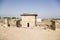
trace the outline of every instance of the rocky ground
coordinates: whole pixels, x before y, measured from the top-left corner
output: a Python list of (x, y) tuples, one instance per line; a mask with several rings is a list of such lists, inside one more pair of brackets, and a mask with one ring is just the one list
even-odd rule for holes
[(19, 28), (15, 27), (14, 28), (6, 27), (1, 27), (0, 25), (0, 40), (60, 40), (60, 30), (54, 30), (56, 31), (51, 30), (47, 30), (36, 28), (21, 28), (23, 27)]

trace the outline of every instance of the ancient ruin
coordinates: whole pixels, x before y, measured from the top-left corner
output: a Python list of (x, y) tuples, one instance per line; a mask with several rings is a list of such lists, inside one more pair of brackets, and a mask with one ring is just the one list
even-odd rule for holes
[(56, 29), (60, 29), (60, 23), (59, 22), (60, 20), (51, 20), (53, 19), (49, 20), (42, 20), (41, 22), (37, 21), (37, 14), (30, 14), (26, 13), (19, 15), (22, 17), (17, 19), (17, 18), (10, 19), (12, 18), (1, 18), (0, 21), (0, 26), (7, 27), (30, 27), (28, 28), (39, 27), (45, 29), (51, 29), (55, 30)]

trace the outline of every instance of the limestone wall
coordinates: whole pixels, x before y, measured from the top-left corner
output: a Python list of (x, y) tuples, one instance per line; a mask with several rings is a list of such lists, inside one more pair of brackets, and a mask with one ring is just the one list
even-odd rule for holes
[(0, 26), (8, 27), (7, 26), (7, 19), (2, 19), (4, 18), (0, 19)]
[(60, 29), (60, 20), (56, 20), (55, 27), (56, 25), (56, 29)]
[(11, 26), (16, 26), (16, 19), (10, 19), (8, 20), (9, 22), (8, 21), (9, 26), (13, 27)]
[(35, 27), (35, 16), (22, 16), (22, 20), (21, 24), (22, 22), (22, 27), (27, 27), (27, 23), (29, 23), (29, 27)]
[(18, 26), (16, 25), (21, 23), (16, 23), (18, 22), (16, 21), (21, 22), (17, 20), (21, 20), (19, 19), (9, 19), (8, 21), (10, 22), (8, 22), (9, 26), (13, 27), (17, 26), (16, 27)]
[[(20, 21), (17, 20), (21, 20), (19, 19), (6, 19), (2, 18), (1, 20), (0, 18), (0, 26), (9, 27), (17, 27), (17, 24), (20, 26)], [(19, 23), (16, 22), (18, 21)]]

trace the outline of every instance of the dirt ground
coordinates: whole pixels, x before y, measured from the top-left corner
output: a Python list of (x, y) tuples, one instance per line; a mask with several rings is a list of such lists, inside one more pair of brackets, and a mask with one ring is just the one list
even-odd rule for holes
[(36, 28), (31, 28), (33, 29), (29, 28), (21, 28), (23, 27), (19, 28), (15, 27), (14, 28), (4, 27), (6, 28), (0, 27), (0, 40), (60, 40), (60, 30), (54, 30), (56, 31), (51, 30), (47, 30)]

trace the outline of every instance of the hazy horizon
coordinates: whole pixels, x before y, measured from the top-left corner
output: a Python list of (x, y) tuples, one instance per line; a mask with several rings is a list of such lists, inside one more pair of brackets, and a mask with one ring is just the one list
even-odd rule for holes
[(13, 16), (20, 17), (20, 14), (25, 13), (37, 13), (38, 15), (38, 19), (39, 17), (42, 18), (54, 18), (52, 17), (56, 18), (54, 17), (59, 18), (60, 18), (60, 0), (0, 0), (0, 16)]

